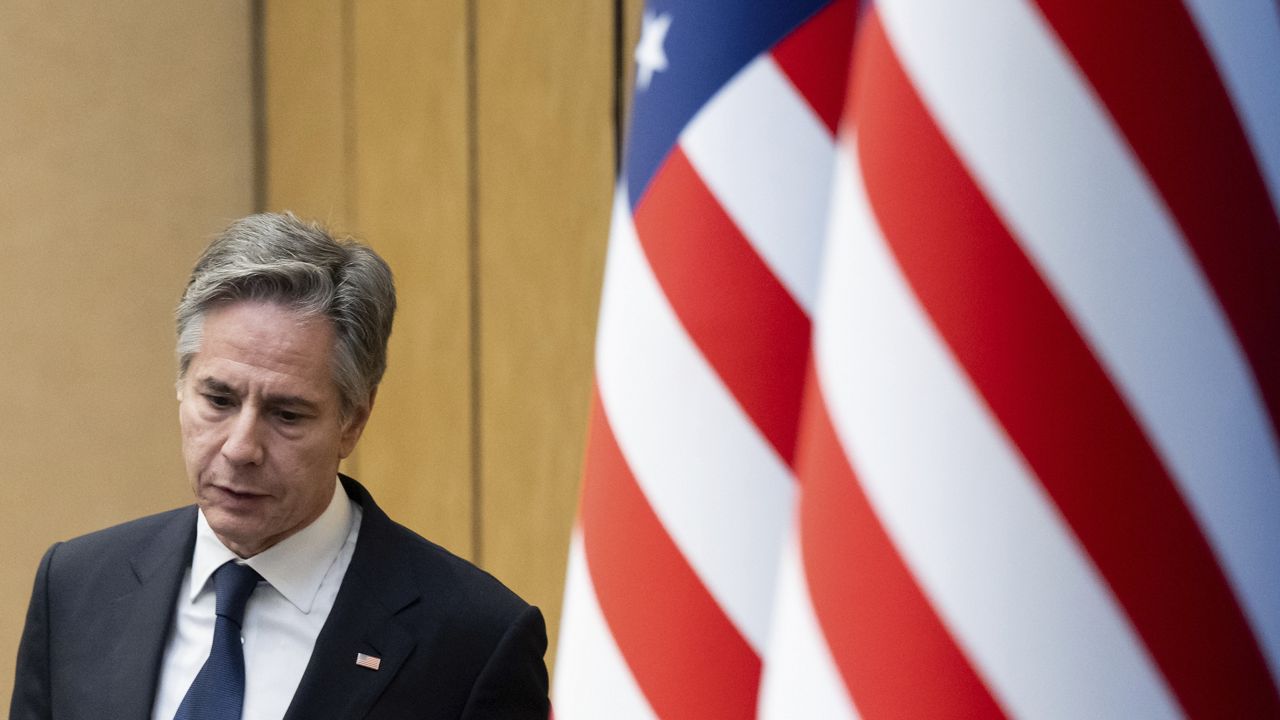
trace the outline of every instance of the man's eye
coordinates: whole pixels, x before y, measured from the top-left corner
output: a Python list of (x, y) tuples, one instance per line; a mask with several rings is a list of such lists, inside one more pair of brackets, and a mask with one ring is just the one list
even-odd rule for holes
[(295, 423), (303, 419), (303, 416), (299, 413), (286, 410), (281, 410), (277, 412), (277, 417), (282, 421), (289, 424)]
[(216, 408), (223, 409), (231, 407), (232, 401), (227, 397), (219, 395), (205, 394), (204, 396), (209, 404)]

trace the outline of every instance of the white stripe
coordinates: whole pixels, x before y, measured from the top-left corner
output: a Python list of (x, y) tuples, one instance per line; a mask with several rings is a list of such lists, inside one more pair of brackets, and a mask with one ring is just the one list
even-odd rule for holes
[(1151, 183), (1039, 14), (1017, 0), (986, 0), (980, 6), (936, 0), (888, 0), (878, 5), (887, 31), (908, 72), (943, 131), (1086, 339), (1173, 475), (1230, 578), (1276, 672), (1280, 667), (1280, 474), (1280, 457), (1261, 395), (1217, 300)]
[(597, 344), (597, 375), (603, 405), (625, 459), (665, 528), (713, 596), (758, 654), (763, 651), (771, 613), (774, 573), (787, 518), (792, 508), (794, 489), (788, 468), (750, 421), (684, 331), (650, 269), (636, 236), (622, 189), (616, 196), (613, 226), (606, 269)]
[(1254, 151), (1270, 193), (1273, 208), (1280, 209), (1280, 8), (1274, 0), (1186, 0), (1186, 5), (1218, 67), (1221, 76)]
[(763, 669), (758, 717), (764, 720), (790, 720), (794, 718), (821, 718), (825, 720), (856, 720), (859, 716), (850, 699), (814, 612), (801, 557), (798, 534), (790, 533), (784, 546), (780, 563), (778, 593), (768, 655)]
[(1033, 718), (1176, 717), (1180, 713), (1146, 651), (1053, 505), (949, 353), (894, 262), (871, 213), (861, 179), (842, 155), (837, 164), (832, 230), (815, 327), (816, 365), (836, 432), (879, 519), (944, 622), (1000, 702), (1012, 715)]
[(800, 306), (808, 313), (812, 306), (820, 258), (835, 139), (767, 52), (757, 57), (718, 92), (692, 120), (682, 135), (681, 145), (695, 169), (722, 206)]
[(600, 610), (586, 561), (580, 528), (575, 528), (571, 541), (552, 695), (555, 716), (561, 720), (594, 720), (601, 718), (643, 719), (656, 717), (633, 678)]

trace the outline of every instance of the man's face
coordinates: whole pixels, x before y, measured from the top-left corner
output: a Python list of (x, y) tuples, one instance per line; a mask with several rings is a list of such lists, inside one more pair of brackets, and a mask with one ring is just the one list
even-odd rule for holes
[(330, 370), (335, 338), (329, 319), (308, 317), (276, 304), (244, 301), (211, 310), (205, 315), (200, 349), (192, 358), (178, 394), (185, 465), (197, 502), (216, 535), (242, 558), (257, 554), (311, 523), (323, 512), (332, 497), (338, 465), (354, 448), (368, 416), (369, 407), (357, 409), (345, 423), (340, 418), (340, 398)]

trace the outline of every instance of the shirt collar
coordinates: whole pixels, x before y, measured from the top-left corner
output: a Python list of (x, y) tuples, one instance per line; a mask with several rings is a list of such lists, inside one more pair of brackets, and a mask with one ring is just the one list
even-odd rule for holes
[[(352, 503), (335, 477), (335, 491), (328, 506), (318, 518), (306, 527), (260, 553), (242, 561), (256, 571), (302, 613), (310, 613), (322, 581), (346, 540), (353, 520)], [(239, 560), (238, 556), (221, 542), (212, 530), (202, 512), (198, 512), (196, 538), (192, 562), (190, 601), (194, 602), (204, 589), (215, 570), (229, 560)]]

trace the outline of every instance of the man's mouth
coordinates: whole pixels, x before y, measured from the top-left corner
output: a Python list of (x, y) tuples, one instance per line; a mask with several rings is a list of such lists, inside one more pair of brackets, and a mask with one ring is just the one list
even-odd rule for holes
[(234, 489), (226, 486), (214, 485), (213, 488), (221, 494), (231, 499), (238, 500), (251, 500), (258, 498), (265, 497), (265, 494), (245, 489)]

